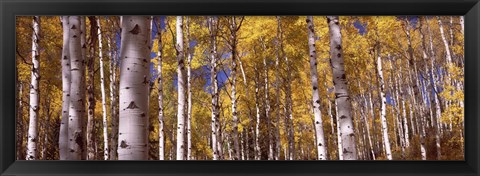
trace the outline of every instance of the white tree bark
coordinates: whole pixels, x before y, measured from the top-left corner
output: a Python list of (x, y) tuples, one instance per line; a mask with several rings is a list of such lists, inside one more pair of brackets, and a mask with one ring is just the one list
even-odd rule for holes
[(335, 92), (338, 111), (337, 112), (337, 116), (339, 119), (340, 132), (341, 134), (342, 148), (343, 160), (356, 160), (357, 158), (356, 146), (353, 122), (353, 118), (351, 115), (352, 110), (347, 85), (348, 87), (345, 73), (344, 62), (342, 54), (342, 39), (339, 22), (339, 16), (327, 16), (327, 22), (329, 26), (330, 40), (330, 48), (331, 64), (333, 72), (333, 81), (335, 88)]
[(187, 100), (187, 135), (187, 160), (192, 160), (193, 158), (191, 154), (192, 150), (192, 141), (191, 130), (192, 110), (192, 98), (191, 71), (191, 64), (193, 57), (193, 48), (190, 47), (190, 32), (189, 25), (190, 27), (189, 17), (187, 16), (185, 21), (186, 25), (186, 36), (187, 34), (186, 40), (186, 44), (187, 50), (186, 48), (187, 60), (187, 95), (188, 99)]
[(319, 96), (318, 85), (317, 60), (316, 50), (315, 45), (315, 34), (313, 20), (313, 16), (307, 16), (306, 19), (308, 34), (308, 41), (310, 61), (310, 75), (312, 87), (312, 102), (314, 114), (314, 121), (316, 141), (317, 153), (317, 160), (327, 160), (328, 158), (327, 153), (324, 133), (323, 126), (323, 122), (321, 117), (320, 94)]
[(217, 21), (216, 17), (209, 16), (208, 19), (210, 38), (210, 45), (211, 49), (210, 60), (210, 79), (212, 99), (212, 117), (211, 121), (212, 135), (212, 142), (213, 160), (219, 160), (219, 149), (217, 145), (219, 139), (217, 139), (219, 130), (218, 123), (219, 118), (218, 103), (218, 96), (217, 73), (217, 48), (216, 44), (217, 26)]
[(120, 84), (120, 102), (119, 106), (120, 110), (119, 122), (118, 155), (118, 160), (144, 160), (148, 159), (148, 129), (149, 91), (149, 58), (150, 54), (149, 43), (151, 35), (149, 32), (149, 17), (141, 16), (123, 16), (122, 19), (121, 53)]
[(447, 55), (445, 55), (447, 63), (448, 64), (452, 63), (452, 56), (451, 56), (449, 44), (444, 32), (443, 25), (441, 20), (439, 16), (437, 16), (438, 23), (440, 31), (441, 36), (445, 47), (445, 54)]
[(69, 22), (69, 16), (63, 16), (61, 17), (63, 29), (63, 43), (61, 63), (62, 65), (62, 117), (60, 126), (59, 143), (59, 150), (60, 160), (66, 160), (68, 155), (68, 123), (69, 113), (70, 93), (71, 75), (70, 62), (69, 39), (69, 33), (70, 29)]
[(100, 18), (97, 18), (98, 32), (99, 51), (99, 55), (100, 75), (101, 92), (102, 102), (102, 113), (103, 127), (104, 147), (104, 160), (108, 160), (109, 158), (108, 131), (107, 121), (106, 102), (105, 88), (104, 73), (103, 57), (102, 53), (103, 49), (102, 42), (102, 36)]
[(82, 159), (82, 155), (84, 150), (84, 131), (83, 124), (84, 126), (85, 106), (85, 71), (83, 50), (81, 44), (81, 35), (83, 35), (81, 32), (81, 17), (77, 16), (69, 16), (70, 32), (70, 38), (69, 42), (71, 71), (71, 79), (70, 96), (69, 111), (68, 134), (68, 145), (69, 155), (68, 159), (73, 160), (78, 160)]
[(185, 105), (186, 99), (185, 95), (186, 91), (186, 78), (184, 61), (183, 40), (183, 16), (177, 16), (176, 21), (176, 42), (177, 60), (178, 64), (177, 69), (178, 82), (178, 86), (177, 90), (178, 90), (177, 122), (177, 131), (176, 160), (184, 160), (185, 148), (184, 144), (185, 144), (184, 138), (185, 128)]
[[(265, 57), (263, 58), (264, 74), (265, 78), (264, 79), (265, 102), (265, 118), (267, 129), (266, 128), (267, 133), (268, 143), (267, 142), (268, 150), (268, 160), (273, 160), (273, 146), (272, 144), (273, 140), (271, 134), (271, 127), (270, 114), (270, 110), (269, 91), (268, 67), (267, 62)], [(266, 50), (266, 46), (262, 38), (262, 44), (264, 52), (268, 52)]]
[(157, 25), (158, 48), (157, 56), (158, 58), (158, 64), (157, 69), (158, 73), (157, 77), (158, 95), (158, 100), (159, 108), (158, 106), (159, 134), (159, 160), (165, 160), (165, 139), (164, 124), (163, 103), (163, 73), (162, 69), (163, 63), (162, 59), (163, 55), (162, 38), (162, 31), (160, 23), (160, 17), (158, 17), (159, 22)]
[(40, 68), (40, 59), (39, 57), (40, 53), (40, 49), (39, 42), (41, 33), (40, 28), (40, 16), (34, 16), (32, 26), (33, 26), (32, 41), (32, 63), (31, 74), (30, 91), (29, 125), (28, 132), (27, 151), (26, 160), (37, 160), (37, 153), (38, 131), (38, 119), (40, 106), (39, 105), (40, 100), (39, 97)]
[(240, 160), (241, 158), (240, 144), (238, 135), (238, 122), (239, 120), (237, 114), (237, 101), (236, 88), (237, 60), (237, 53), (236, 49), (237, 43), (237, 33), (238, 29), (235, 16), (231, 16), (230, 33), (230, 43), (232, 58), (232, 64), (231, 73), (230, 77), (232, 78), (231, 87), (232, 106), (233, 134), (234, 151), (233, 152), (233, 160)]
[(385, 150), (386, 156), (388, 160), (392, 160), (392, 156), (389, 138), (388, 135), (388, 128), (386, 116), (386, 100), (385, 89), (383, 72), (382, 65), (382, 60), (380, 54), (380, 48), (378, 45), (377, 54), (377, 59), (376, 63), (377, 67), (378, 79), (380, 87), (380, 92), (379, 90), (381, 102), (381, 116), (380, 114), (382, 129), (383, 139)]
[(255, 71), (255, 102), (256, 114), (255, 133), (255, 144), (254, 148), (255, 154), (255, 160), (260, 160), (261, 158), (260, 138), (260, 125), (261, 121), (260, 116), (259, 91), (259, 77), (257, 68), (256, 65), (254, 69)]

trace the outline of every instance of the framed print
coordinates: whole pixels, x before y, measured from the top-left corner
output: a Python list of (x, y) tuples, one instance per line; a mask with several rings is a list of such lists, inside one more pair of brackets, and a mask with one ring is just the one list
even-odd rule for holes
[(193, 1), (131, 1), (127, 0), (107, 1), (14, 1), (2, 0), (0, 6), (1, 15), (0, 105), (0, 175), (282, 175), (479, 175), (478, 104), (478, 76), (480, 3), (476, 0), (402, 1), (301, 0)]

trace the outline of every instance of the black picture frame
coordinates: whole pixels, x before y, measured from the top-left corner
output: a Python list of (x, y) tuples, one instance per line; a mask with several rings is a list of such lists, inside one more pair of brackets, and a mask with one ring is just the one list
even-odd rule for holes
[[(11, 175), (320, 175), (324, 176), (331, 175), (339, 176), (344, 175), (427, 175), (444, 176), (449, 175), (478, 176), (480, 167), (479, 160), (480, 156), (479, 113), (478, 106), (479, 96), (478, 92), (480, 48), (480, 5), (479, 0), (227, 0), (102, 0), (0, 0), (0, 55), (0, 175), (4, 176)], [(15, 16), (28, 15), (328, 15), (465, 15), (465, 141), (465, 161), (459, 161), (15, 161), (15, 123), (16, 117), (15, 88)]]

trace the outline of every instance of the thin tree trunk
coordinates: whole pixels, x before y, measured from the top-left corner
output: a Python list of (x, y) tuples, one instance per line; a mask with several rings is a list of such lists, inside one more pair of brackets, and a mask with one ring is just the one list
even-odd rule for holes
[(62, 65), (62, 117), (60, 126), (59, 143), (59, 150), (60, 160), (66, 160), (68, 155), (68, 126), (69, 110), (70, 96), (71, 74), (70, 60), (69, 41), (69, 34), (70, 30), (69, 21), (69, 16), (62, 16), (61, 18), (63, 29), (63, 43), (61, 63)]
[(217, 26), (217, 21), (216, 17), (208, 17), (209, 22), (210, 42), (211, 51), (210, 60), (210, 78), (211, 84), (212, 90), (211, 88), (212, 100), (212, 119), (211, 123), (212, 133), (212, 142), (213, 160), (219, 160), (219, 150), (217, 144), (219, 139), (217, 139), (218, 135), (219, 129), (217, 121), (219, 120), (218, 103), (218, 96), (217, 73), (217, 48), (216, 44)]
[(308, 34), (308, 41), (310, 60), (310, 75), (312, 87), (312, 108), (314, 113), (314, 117), (315, 123), (314, 122), (315, 130), (317, 153), (317, 160), (326, 160), (328, 159), (325, 140), (324, 132), (323, 127), (323, 123), (321, 115), (320, 97), (318, 89), (318, 83), (317, 62), (317, 58), (315, 44), (315, 34), (313, 20), (313, 16), (307, 16), (306, 19)]
[(347, 85), (348, 87), (345, 72), (343, 56), (342, 49), (342, 39), (339, 22), (339, 16), (327, 16), (327, 22), (329, 26), (330, 40), (330, 48), (331, 64), (333, 72), (333, 81), (335, 88), (335, 92), (338, 111), (337, 112), (337, 116), (339, 119), (339, 123), (341, 134), (342, 148), (343, 160), (356, 160), (357, 158), (355, 142), (355, 138), (353, 122), (353, 118), (351, 115), (352, 110)]
[[(271, 128), (270, 111), (271, 107), (270, 109), (269, 90), (268, 67), (267, 62), (265, 56), (263, 59), (264, 72), (264, 76), (265, 76), (264, 80), (265, 102), (265, 115), (266, 127), (268, 142), (267, 147), (268, 145), (268, 160), (273, 160), (273, 144), (272, 146), (273, 141), (271, 133)], [(266, 46), (262, 38), (262, 44), (264, 53), (265, 52), (267, 52)]]
[(68, 159), (73, 160), (78, 160), (82, 159), (84, 148), (84, 128), (83, 128), (85, 112), (85, 86), (85, 71), (83, 50), (81, 44), (81, 39), (80, 35), (85, 35), (81, 33), (81, 17), (77, 16), (69, 16), (70, 32), (70, 41), (69, 45), (71, 60), (71, 79), (69, 111), (68, 134), (68, 145), (69, 155)]
[(261, 158), (260, 138), (260, 124), (261, 122), (260, 117), (260, 113), (259, 94), (259, 79), (257, 67), (255, 65), (255, 69), (254, 69), (256, 74), (255, 77), (255, 98), (256, 116), (255, 135), (255, 160), (260, 160)]
[(118, 160), (144, 160), (148, 159), (148, 117), (147, 115), (149, 107), (149, 59), (150, 51), (148, 41), (150, 41), (151, 34), (149, 32), (149, 17), (141, 16), (123, 16), (122, 25), (121, 57), (120, 84), (120, 106), (118, 147)]
[(17, 155), (16, 159), (19, 160), (24, 160), (25, 158), (25, 151), (23, 143), (24, 143), (24, 129), (23, 110), (23, 83), (18, 80), (18, 69), (19, 71), (18, 67), (16, 72), (17, 90), (17, 100), (18, 102), (17, 107), (16, 130), (17, 138), (16, 145), (17, 149), (16, 154)]
[[(45, 108), (46, 109), (45, 114), (45, 119), (43, 127), (44, 129), (44, 140), (42, 150), (42, 160), (47, 160), (47, 155), (48, 141), (48, 137), (50, 126), (49, 127), (51, 115), (50, 109), (51, 101), (50, 97), (47, 97)], [(46, 91), (49, 92), (50, 90)]]
[(275, 90), (276, 98), (275, 109), (276, 113), (275, 128), (275, 141), (276, 147), (275, 160), (279, 160), (280, 158), (281, 145), (280, 136), (280, 118), (281, 114), (280, 110), (280, 96), (281, 98), (280, 89), (280, 75), (279, 77), (280, 71), (280, 58), (282, 57), (281, 53), (283, 53), (283, 38), (282, 34), (281, 17), (277, 15), (277, 25), (278, 23), (277, 32), (277, 46), (276, 50), (275, 71)]
[(232, 20), (230, 27), (230, 44), (232, 56), (232, 64), (231, 73), (230, 77), (232, 78), (231, 86), (232, 106), (233, 131), (233, 141), (234, 145), (233, 156), (232, 160), (240, 160), (241, 158), (240, 147), (238, 133), (238, 122), (239, 120), (237, 114), (237, 102), (236, 87), (237, 59), (237, 53), (236, 49), (237, 43), (237, 32), (239, 28), (237, 26), (236, 22), (236, 18), (234, 15), (231, 20)]
[(104, 160), (108, 160), (109, 158), (109, 150), (108, 131), (107, 120), (106, 101), (105, 88), (105, 84), (104, 77), (105, 79), (104, 72), (103, 57), (102, 53), (103, 49), (102, 42), (102, 36), (100, 18), (97, 18), (98, 32), (99, 53), (100, 76), (101, 91), (102, 101), (103, 128), (104, 146)]
[(377, 62), (376, 62), (378, 77), (380, 88), (381, 108), (381, 116), (380, 114), (382, 128), (383, 140), (385, 148), (386, 156), (388, 160), (392, 160), (392, 156), (391, 152), (390, 143), (388, 135), (388, 128), (386, 116), (386, 100), (385, 89), (383, 73), (381, 56), (380, 55), (380, 47), (378, 43), (377, 46)]
[(116, 109), (118, 103), (117, 100), (117, 91), (116, 66), (116, 61), (117, 55), (116, 42), (114, 42), (113, 50), (110, 43), (112, 39), (115, 39), (115, 35), (114, 33), (111, 37), (107, 38), (108, 47), (110, 50), (110, 68), (109, 66), (110, 75), (109, 80), (110, 78), (110, 86), (109, 84), (110, 92), (110, 99), (111, 125), (111, 143), (110, 152), (109, 156), (110, 160), (117, 160), (118, 156), (117, 153), (118, 143), (118, 114), (117, 107)]
[(176, 160), (184, 160), (185, 148), (184, 144), (185, 122), (185, 105), (186, 99), (185, 95), (186, 91), (186, 82), (185, 78), (186, 78), (184, 62), (183, 39), (183, 16), (177, 16), (176, 25), (176, 47), (178, 67), (177, 66), (178, 86), (178, 91), (177, 122), (177, 133)]
[[(87, 49), (86, 44), (87, 46), (86, 35), (86, 17), (84, 16), (80, 16), (80, 33), (81, 39), (80, 37), (81, 45), (81, 53), (83, 59), (83, 63), (82, 70), (83, 68), (82, 82), (86, 84), (86, 78), (85, 74), (86, 70), (85, 65), (87, 61)], [(82, 124), (82, 137), (83, 141), (82, 146), (81, 160), (86, 160), (87, 158), (87, 152), (86, 148), (87, 140), (86, 129), (88, 120), (85, 116), (85, 109), (84, 112), (84, 116), (81, 122)], [(83, 84), (83, 89), (85, 89), (85, 84)], [(84, 94), (82, 98), (86, 98)], [(84, 99), (84, 103), (86, 103), (85, 101)], [(85, 90), (84, 93), (85, 95)]]
[(158, 16), (159, 21), (157, 25), (158, 48), (157, 56), (158, 58), (158, 64), (157, 69), (158, 73), (157, 77), (158, 89), (158, 105), (159, 105), (158, 109), (159, 131), (159, 160), (165, 160), (165, 140), (164, 123), (163, 102), (163, 73), (162, 69), (163, 65), (163, 60), (162, 62), (163, 56), (162, 35), (161, 22), (159, 17)]
[(191, 47), (190, 46), (190, 32), (189, 25), (190, 27), (189, 18), (187, 15), (186, 20), (186, 36), (187, 34), (186, 40), (186, 44), (187, 50), (186, 48), (187, 60), (187, 95), (188, 99), (187, 100), (187, 148), (187, 160), (191, 160), (193, 159), (191, 154), (192, 144), (191, 128), (192, 110), (192, 99), (191, 76), (191, 64), (193, 56), (193, 51)]
[(95, 130), (95, 107), (96, 102), (94, 92), (95, 88), (94, 85), (95, 73), (94, 75), (95, 70), (94, 66), (95, 60), (94, 61), (95, 55), (96, 45), (95, 43), (97, 39), (97, 33), (96, 35), (97, 27), (96, 20), (94, 16), (88, 16), (91, 25), (90, 32), (90, 37), (89, 56), (87, 61), (86, 59), (87, 68), (88, 72), (87, 87), (87, 127), (86, 131), (87, 149), (87, 160), (95, 160), (95, 135), (96, 137)]

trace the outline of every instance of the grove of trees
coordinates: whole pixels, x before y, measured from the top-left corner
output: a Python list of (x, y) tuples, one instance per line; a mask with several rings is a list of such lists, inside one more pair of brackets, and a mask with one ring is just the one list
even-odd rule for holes
[(16, 18), (17, 140), (17, 160), (464, 160), (464, 24), (462, 16), (129, 16), (20, 16)]

